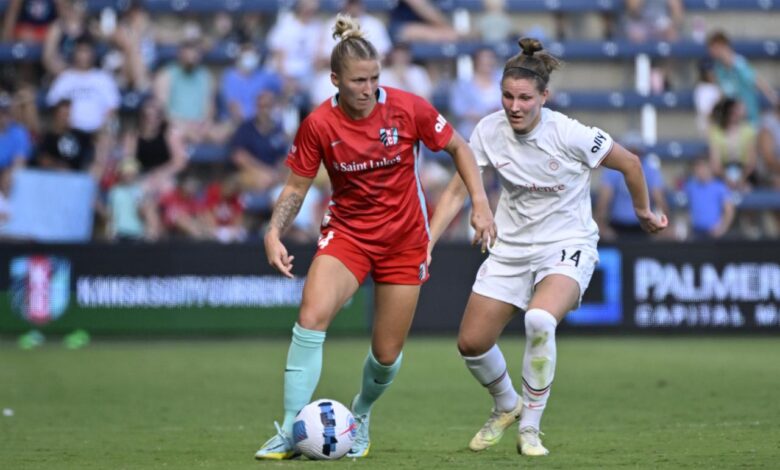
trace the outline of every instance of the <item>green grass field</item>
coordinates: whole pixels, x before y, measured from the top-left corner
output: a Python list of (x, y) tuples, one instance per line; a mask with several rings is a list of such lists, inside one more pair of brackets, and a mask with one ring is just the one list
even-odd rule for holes
[[(322, 463), (303, 460), (288, 462), (255, 462), (252, 453), (273, 431), (273, 420), (281, 417), (282, 374), (288, 341), (272, 339), (209, 341), (96, 342), (85, 349), (70, 352), (54, 343), (32, 351), (19, 351), (8, 339), (0, 344), (0, 408), (13, 408), (14, 416), (0, 418), (0, 469), (87, 469), (193, 469), (312, 468), (317, 465), (391, 469), (402, 468), (673, 468), (778, 468), (780, 464), (780, 340), (776, 338), (587, 338), (560, 337), (557, 376), (543, 426), (551, 456), (533, 460), (516, 455), (514, 429), (497, 447), (476, 455), (465, 446), (487, 416), (491, 403), (485, 391), (473, 381), (456, 352), (453, 338), (412, 338), (405, 351), (405, 363), (393, 387), (376, 406), (372, 417), (372, 452), (365, 460)], [(332, 339), (326, 343), (323, 375), (316, 396), (349, 402), (356, 390), (368, 339)], [(518, 384), (521, 365), (522, 340), (504, 340), (502, 346)]]

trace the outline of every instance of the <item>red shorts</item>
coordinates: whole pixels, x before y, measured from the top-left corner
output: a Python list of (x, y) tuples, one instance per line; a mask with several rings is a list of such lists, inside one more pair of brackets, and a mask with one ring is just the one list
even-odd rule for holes
[(376, 254), (363, 249), (360, 242), (351, 237), (345, 236), (332, 229), (325, 229), (320, 236), (318, 243), (318, 249), (315, 256), (326, 255), (333, 256), (343, 263), (355, 276), (359, 283), (363, 282), (370, 272), (375, 283), (381, 283), (407, 285), (422, 285), (429, 277), (427, 262), (427, 247), (423, 246), (416, 248), (384, 254)]

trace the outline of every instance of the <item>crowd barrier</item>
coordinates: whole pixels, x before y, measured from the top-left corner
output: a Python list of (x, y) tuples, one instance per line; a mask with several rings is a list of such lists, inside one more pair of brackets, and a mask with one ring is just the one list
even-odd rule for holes
[[(295, 320), (313, 247), (288, 247), (296, 257), (295, 280), (276, 275), (267, 264), (261, 244), (224, 245), (195, 243), (131, 244), (42, 245), (0, 244), (0, 333), (12, 334), (38, 328), (45, 332), (63, 333), (80, 328), (99, 334), (144, 335), (167, 334), (203, 335), (224, 334), (288, 334)], [(688, 244), (656, 243), (624, 243), (600, 246), (600, 262), (580, 308), (561, 323), (562, 332), (626, 333), (647, 331), (668, 333), (691, 332), (780, 332), (780, 252), (774, 242), (716, 242)], [(423, 287), (412, 331), (420, 333), (451, 333), (457, 330), (474, 276), (485, 255), (466, 244), (443, 244), (435, 249), (430, 281)], [(330, 331), (336, 333), (364, 333), (369, 330), (372, 311), (371, 286), (363, 286), (338, 316)], [(510, 331), (523, 328), (520, 317), (509, 324)]]

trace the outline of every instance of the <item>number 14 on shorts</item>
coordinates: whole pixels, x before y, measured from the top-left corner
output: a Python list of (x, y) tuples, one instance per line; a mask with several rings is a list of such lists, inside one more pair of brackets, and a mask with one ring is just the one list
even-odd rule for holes
[(573, 262), (575, 267), (579, 267), (580, 258), (581, 254), (581, 250), (569, 250), (569, 252), (564, 248), (561, 252), (561, 260), (560, 258), (561, 263), (565, 263), (567, 259)]

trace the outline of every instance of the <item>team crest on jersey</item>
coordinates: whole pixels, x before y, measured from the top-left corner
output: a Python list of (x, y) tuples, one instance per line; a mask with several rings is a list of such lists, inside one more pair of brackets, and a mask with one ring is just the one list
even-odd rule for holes
[(549, 169), (554, 172), (557, 171), (560, 167), (560, 163), (557, 159), (552, 158), (548, 160), (547, 164)]
[(382, 143), (387, 147), (398, 144), (398, 132), (397, 128), (393, 127), (394, 128), (383, 128), (379, 130), (379, 138)]
[(19, 316), (30, 323), (37, 325), (44, 325), (58, 318), (64, 314), (69, 302), (70, 288), (70, 264), (67, 259), (42, 255), (37, 256), (25, 256), (13, 258), (10, 263), (10, 275), (11, 307)]

